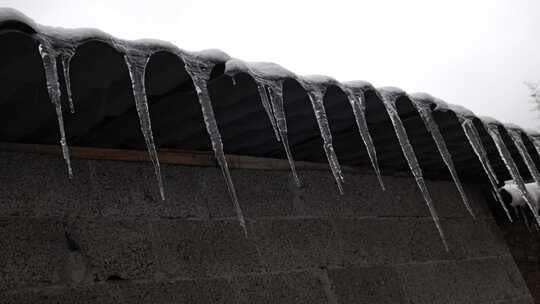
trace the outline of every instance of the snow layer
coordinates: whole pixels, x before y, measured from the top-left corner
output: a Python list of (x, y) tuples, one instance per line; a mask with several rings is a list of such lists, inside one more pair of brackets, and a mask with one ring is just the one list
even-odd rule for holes
[[(506, 183), (503, 187), (499, 189), (499, 191), (508, 193), (511, 198), (510, 206), (526, 206), (527, 204), (518, 187), (515, 183), (511, 182), (512, 183)], [(525, 187), (533, 201), (536, 210), (537, 210), (540, 202), (540, 186), (535, 183), (525, 183)]]

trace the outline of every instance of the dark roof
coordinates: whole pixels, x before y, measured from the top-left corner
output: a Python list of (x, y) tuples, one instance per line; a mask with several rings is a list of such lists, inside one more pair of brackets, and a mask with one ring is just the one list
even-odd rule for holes
[[(127, 68), (121, 50), (115, 44), (116, 40), (102, 33), (91, 31), (80, 35), (81, 43), (71, 61), (70, 72), (72, 92), (76, 110), (74, 114), (69, 113), (62, 73), (59, 73), (62, 90), (65, 126), (68, 145), (130, 149), (147, 149), (140, 129)], [(0, 13), (0, 131), (0, 141), (21, 143), (58, 144), (59, 134), (55, 111), (49, 100), (36, 34), (44, 29), (24, 17), (9, 11)], [(150, 58), (146, 72), (146, 87), (156, 147), (187, 150), (211, 150), (196, 92), (181, 58), (165, 49), (158, 49)], [(224, 72), (230, 57), (209, 51), (216, 64), (209, 85), (214, 109), (223, 140), (225, 153), (275, 158), (286, 158), (281, 143), (277, 142), (271, 125), (262, 106), (255, 81), (249, 74), (241, 72), (233, 78)], [(448, 170), (444, 164), (432, 138), (411, 101), (411, 96), (416, 96), (432, 105), (434, 115), (462, 179), (474, 182), (484, 181), (485, 174), (464, 133), (456, 116), (455, 108), (443, 107), (428, 95), (408, 95), (403, 92), (397, 100), (397, 107), (425, 176), (436, 179), (449, 179)], [(284, 76), (284, 103), (288, 127), (289, 140), (294, 158), (299, 161), (326, 162), (320, 134), (309, 98), (297, 77)], [(345, 93), (338, 82), (329, 81), (324, 100), (336, 152), (342, 165), (366, 167), (370, 171), (370, 161), (358, 130), (350, 104)], [(355, 84), (364, 91), (368, 126), (374, 142), (382, 171), (385, 175), (409, 171), (388, 115), (376, 89), (364, 82)], [(493, 142), (479, 118), (473, 120), (479, 130), (490, 160), (501, 181), (510, 178)], [(504, 125), (499, 124), (504, 139), (524, 179), (532, 179), (526, 166), (505, 130)], [(523, 132), (523, 140), (538, 167), (540, 159), (527, 133)]]

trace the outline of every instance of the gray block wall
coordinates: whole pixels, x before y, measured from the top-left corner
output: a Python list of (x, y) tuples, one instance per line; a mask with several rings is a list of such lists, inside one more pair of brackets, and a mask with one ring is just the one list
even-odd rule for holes
[(524, 223), (522, 222), (518, 224), (506, 224), (500, 227), (504, 235), (510, 250), (519, 269), (523, 276), (531, 294), (536, 299), (536, 303), (540, 303), (540, 233), (533, 228), (529, 231)]
[(448, 238), (451, 250), (445, 251), (413, 178), (385, 176), (387, 192), (381, 191), (373, 175), (346, 174), (345, 196), (339, 195), (330, 171), (299, 171), (304, 187), (297, 189), (288, 172), (281, 171), (233, 170), (232, 174), (248, 224), (247, 239), (238, 223), (219, 170), (215, 168), (162, 165), (167, 199), (160, 201), (151, 165), (147, 163), (83, 160), (73, 160), (74, 180), (68, 180), (63, 160), (55, 156), (6, 152), (0, 152), (0, 303), (350, 303), (482, 303), (521, 304), (533, 302), (525, 283), (479, 191), (466, 187), (479, 220), (473, 221), (466, 211), (453, 184), (449, 182), (429, 182), (429, 186)]

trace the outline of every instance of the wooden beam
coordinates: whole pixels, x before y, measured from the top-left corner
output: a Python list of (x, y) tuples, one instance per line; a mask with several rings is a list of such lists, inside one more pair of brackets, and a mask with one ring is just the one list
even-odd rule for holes
[[(70, 154), (73, 159), (82, 159), (105, 160), (137, 162), (150, 162), (147, 151), (136, 150), (110, 149), (87, 147), (81, 147), (69, 146)], [(217, 167), (218, 165), (213, 153), (206, 151), (193, 151), (166, 149), (162, 149), (158, 151), (159, 163), (168, 164), (209, 167)], [(288, 160), (227, 154), (226, 158), (230, 168), (265, 170), (290, 170)], [(61, 146), (48, 145), (30, 144), (10, 143), (0, 142), (0, 151), (54, 155), (62, 157)], [(320, 170), (329, 171), (328, 163), (316, 163), (300, 161), (295, 162), (297, 170)], [(343, 171), (351, 171), (360, 172), (359, 168), (344, 167)]]

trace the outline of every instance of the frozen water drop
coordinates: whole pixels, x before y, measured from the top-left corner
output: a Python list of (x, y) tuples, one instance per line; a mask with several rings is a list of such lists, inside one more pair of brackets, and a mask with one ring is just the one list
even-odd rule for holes
[(283, 92), (283, 81), (273, 81), (268, 83), (266, 88), (269, 94), (271, 104), (280, 138), (286, 154), (293, 177), (297, 186), (301, 188), (301, 182), (297, 173), (294, 161), (288, 140), (286, 119), (284, 107)]
[(497, 185), (499, 183), (497, 177), (493, 168), (488, 158), (487, 153), (481, 140), (479, 133), (471, 119), (462, 117), (461, 126), (468, 140), (470, 145), (475, 153), (480, 163), (490, 182), (492, 188), (494, 192), (497, 196), (497, 200), (505, 212), (506, 215), (510, 222), (513, 221), (508, 209), (499, 193)]
[(463, 202), (466, 208), (472, 217), (476, 219), (476, 217), (474, 213), (464, 190), (461, 182), (456, 170), (454, 164), (452, 157), (447, 147), (444, 139), (428, 105), (412, 101), (418, 111), (425, 125), (429, 132), (432, 136), (443, 160), (446, 165), (459, 192)]
[(307, 93), (311, 102), (323, 141), (323, 146), (327, 159), (340, 193), (343, 194), (343, 188), (342, 184), (344, 180), (340, 165), (332, 143), (332, 137), (323, 101), (324, 93), (320, 90), (314, 88), (310, 88)]
[(518, 150), (528, 169), (536, 184), (540, 186), (540, 174), (537, 169), (529, 153), (521, 136), (521, 132), (519, 130), (511, 129), (507, 129), (508, 133)]
[(373, 169), (378, 179), (380, 185), (383, 190), (386, 190), (384, 184), (379, 166), (375, 147), (370, 133), (368, 127), (365, 115), (365, 107), (363, 99), (363, 94), (359, 96), (351, 92), (348, 92), (348, 97), (352, 107), (358, 129), (363, 141), (369, 156), (371, 163)]
[(230, 173), (223, 149), (223, 144), (213, 109), (209, 91), (207, 85), (214, 64), (193, 60), (185, 56), (184, 60), (186, 71), (190, 76), (196, 89), (206, 128), (209, 135), (216, 159), (221, 169), (223, 175), (225, 179), (229, 194), (233, 202), (237, 217), (242, 228), (247, 237), (247, 227)]
[(497, 125), (493, 124), (486, 124), (486, 128), (490, 136), (493, 140), (497, 148), (498, 152), (514, 181), (523, 198), (532, 212), (535, 218), (538, 225), (540, 225), (540, 218), (537, 211), (532, 198), (527, 190), (525, 186), (524, 181), (509, 151), (504, 142), (500, 133)]
[(164, 188), (160, 169), (160, 165), (154, 141), (152, 130), (145, 85), (145, 74), (146, 66), (149, 60), (149, 56), (145, 54), (126, 54), (124, 57), (129, 73), (132, 86), (133, 94), (137, 112), (139, 119), (141, 131), (142, 131), (150, 158), (153, 164), (156, 177), (159, 188), (161, 199), (165, 200)]
[(280, 135), (276, 124), (276, 120), (271, 106), (269, 100), (267, 92), (267, 90), (264, 84), (258, 81), (257, 82), (257, 86), (259, 97), (260, 95), (261, 102), (266, 113), (268, 118), (269, 118), (271, 124), (275, 135), (278, 142), (280, 141)]
[(530, 137), (530, 139), (533, 144), (538, 155), (539, 157), (540, 155), (540, 141), (532, 137)]
[(71, 59), (73, 55), (68, 53), (67, 53), (60, 55), (63, 71), (66, 87), (67, 96), (70, 109), (70, 111), (73, 115), (75, 113), (75, 109), (74, 104), (72, 97), (71, 85), (70, 76), (70, 65)]
[(59, 127), (60, 139), (62, 154), (67, 166), (69, 179), (71, 179), (73, 175), (68, 144), (67, 143), (63, 117), (61, 101), (61, 92), (58, 78), (56, 57), (56, 53), (50, 46), (48, 42), (44, 41), (39, 44), (38, 49), (42, 59), (43, 66), (44, 68), (48, 94), (53, 105), (54, 105)]
[(431, 216), (439, 233), (441, 239), (446, 250), (449, 251), (449, 247), (436, 210), (424, 179), (423, 180), (423, 175), (414, 151), (409, 139), (402, 121), (398, 113), (395, 105), (396, 97), (394, 92), (390, 91), (381, 91), (381, 95), (383, 103), (390, 118), (396, 134), (403, 153), (420, 190), (431, 214)]

